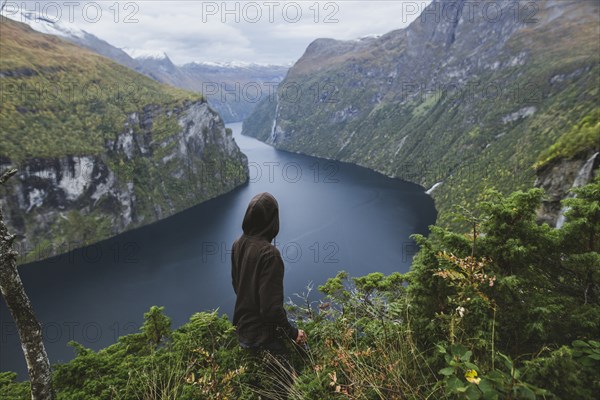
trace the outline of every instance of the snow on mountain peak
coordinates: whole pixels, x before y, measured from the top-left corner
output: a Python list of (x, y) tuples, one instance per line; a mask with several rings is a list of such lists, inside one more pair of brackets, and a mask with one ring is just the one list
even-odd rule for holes
[(277, 65), (267, 64), (263, 64), (250, 62), (240, 61), (217, 62), (207, 61), (196, 61), (191, 63), (192, 65), (196, 65), (209, 67), (222, 68), (232, 69), (243, 68), (250, 68), (271, 67), (277, 67)]
[(53, 16), (46, 16), (42, 14), (19, 7), (14, 3), (11, 2), (7, 7), (2, 8), (0, 15), (15, 21), (24, 23), (28, 25), (36, 31), (47, 34), (66, 37), (73, 37), (82, 39), (86, 36), (86, 32), (78, 28), (73, 24), (63, 22), (58, 18), (53, 18)]
[(166, 53), (162, 51), (156, 50), (132, 49), (134, 48), (123, 48), (121, 49), (131, 57), (135, 59), (151, 59), (156, 60), (169, 59)]
[(382, 36), (381, 34), (377, 34), (371, 33), (373, 34), (368, 34), (360, 37), (354, 40), (355, 41), (360, 41), (372, 39), (376, 39)]

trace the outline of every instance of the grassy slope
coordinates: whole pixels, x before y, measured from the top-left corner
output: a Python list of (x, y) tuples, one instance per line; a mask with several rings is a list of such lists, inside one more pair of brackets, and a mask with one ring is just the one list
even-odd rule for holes
[[(39, 34), (25, 25), (3, 18), (0, 27), (0, 72), (2, 76), (2, 99), (0, 111), (0, 156), (9, 157), (14, 163), (29, 157), (53, 157), (65, 155), (99, 154), (106, 139), (114, 139), (115, 134), (122, 131), (127, 114), (138, 111), (148, 104), (156, 104), (171, 108), (187, 100), (198, 99), (198, 95), (163, 85), (96, 54), (52, 36)], [(167, 121), (157, 121), (158, 124), (168, 125)]]
[(555, 144), (540, 154), (539, 158), (535, 165), (536, 168), (540, 168), (551, 163), (555, 160), (562, 159), (570, 159), (578, 155), (579, 153), (589, 151), (589, 149), (594, 149), (600, 152), (600, 108), (597, 108), (591, 113), (575, 125), (559, 138)]

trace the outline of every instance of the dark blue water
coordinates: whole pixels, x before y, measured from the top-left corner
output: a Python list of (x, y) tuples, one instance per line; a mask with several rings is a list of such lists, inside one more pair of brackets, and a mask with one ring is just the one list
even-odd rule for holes
[[(417, 246), (408, 237), (413, 233), (427, 233), (427, 227), (435, 221), (436, 213), (432, 200), (419, 186), (389, 178), (357, 166), (279, 151), (256, 140), (240, 135), (241, 124), (231, 124), (237, 143), (250, 160), (250, 183), (231, 192), (162, 221), (65, 255), (20, 267), (21, 276), (38, 318), (44, 326), (45, 343), (52, 363), (68, 361), (75, 355), (66, 342), (75, 340), (90, 348), (99, 349), (112, 343), (121, 335), (136, 332), (142, 323), (144, 313), (153, 305), (164, 306), (175, 327), (185, 323), (194, 312), (218, 308), (221, 313), (231, 313), (235, 299), (231, 285), (229, 249), (241, 232), (241, 223), (248, 202), (257, 192), (268, 191), (277, 198), (280, 206), (281, 229), (276, 241), (286, 263), (285, 282), (286, 296), (294, 298), (293, 294), (302, 292), (308, 283), (321, 284), (342, 269), (357, 277), (375, 271), (386, 273), (407, 271)], [(26, 368), (15, 328), (4, 302), (0, 300), (0, 371), (14, 370), (26, 379)]]

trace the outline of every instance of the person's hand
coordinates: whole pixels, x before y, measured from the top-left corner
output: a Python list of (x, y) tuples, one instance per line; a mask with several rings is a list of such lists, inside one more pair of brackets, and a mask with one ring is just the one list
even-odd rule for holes
[(305, 332), (299, 328), (298, 333), (296, 340), (295, 340), (297, 344), (302, 344), (306, 342), (307, 340), (307, 336)]

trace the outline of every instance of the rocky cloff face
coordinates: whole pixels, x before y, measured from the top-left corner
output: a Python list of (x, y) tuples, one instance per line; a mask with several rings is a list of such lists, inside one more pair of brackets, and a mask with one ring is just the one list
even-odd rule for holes
[[(432, 2), (410, 26), (379, 36), (350, 41), (318, 39), (311, 43), (280, 85), (275, 98), (263, 101), (245, 121), (243, 134), (256, 137), (281, 149), (359, 164), (390, 176), (417, 183), (428, 189), (443, 181), (433, 192), (441, 222), (450, 224), (454, 204), (471, 208), (484, 188), (491, 185), (506, 193), (533, 185), (536, 175), (532, 167), (559, 136), (592, 115), (597, 106), (597, 77), (600, 72), (600, 56), (597, 51), (598, 3), (589, 1), (500, 2), (436, 1)], [(592, 149), (580, 149), (587, 160)]]

